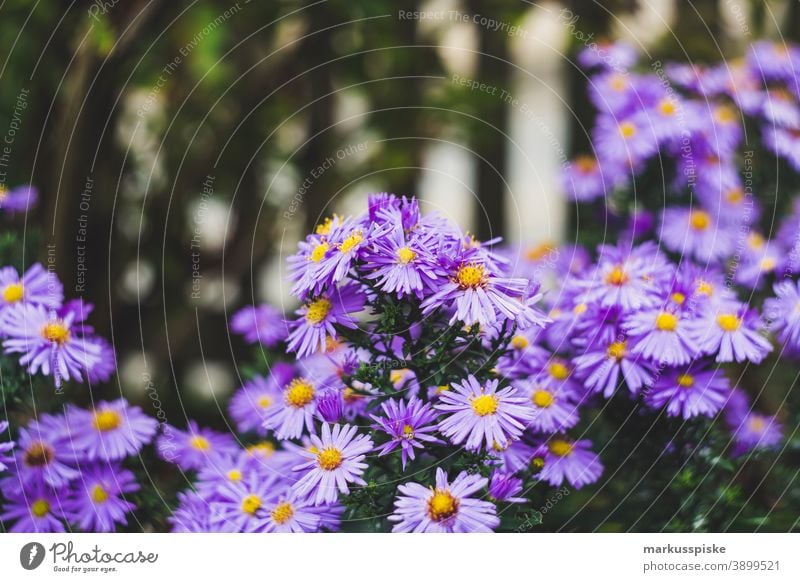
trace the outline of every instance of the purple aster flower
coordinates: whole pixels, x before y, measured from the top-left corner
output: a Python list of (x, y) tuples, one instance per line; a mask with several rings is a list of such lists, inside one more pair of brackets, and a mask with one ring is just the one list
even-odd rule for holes
[[(776, 244), (768, 243), (770, 244), (763, 244), (760, 249), (749, 252), (742, 253), (742, 261), (735, 273), (735, 281), (741, 285), (754, 289), (761, 288), (768, 278), (776, 272), (786, 256), (786, 252)], [(758, 238), (762, 236), (757, 233), (751, 233)]]
[(673, 369), (660, 376), (652, 386), (646, 397), (647, 403), (654, 408), (660, 408), (666, 406), (667, 415), (672, 417), (677, 416), (687, 419), (697, 416), (713, 417), (726, 403), (730, 395), (730, 386), (729, 381), (722, 370), (717, 369), (707, 370), (707, 365), (701, 365), (685, 369)]
[(800, 50), (795, 46), (784, 42), (758, 41), (751, 45), (746, 58), (747, 65), (756, 77), (772, 81), (784, 80), (794, 82), (796, 73), (800, 64)]
[(714, 219), (709, 213), (702, 209), (676, 208), (666, 208), (663, 213), (660, 235), (663, 243), (669, 250), (692, 257), (701, 262), (705, 263), (724, 258), (732, 254), (734, 247), (734, 239), (733, 232), (727, 227), (717, 224)]
[(580, 293), (581, 302), (594, 303), (606, 308), (620, 306), (627, 310), (653, 306), (658, 303), (663, 280), (671, 276), (672, 267), (654, 243), (646, 243), (632, 248), (622, 243), (616, 246), (600, 246), (597, 266), (588, 276), (571, 278), (568, 286)]
[(132, 503), (125, 500), (124, 495), (139, 490), (139, 486), (132, 472), (127, 470), (116, 464), (96, 463), (81, 468), (81, 477), (73, 482), (63, 504), (63, 512), (68, 522), (76, 524), (82, 532), (114, 532), (117, 525), (127, 525), (126, 514), (137, 507)]
[(800, 131), (796, 130), (772, 126), (765, 126), (763, 129), (763, 142), (765, 147), (779, 157), (786, 159), (795, 171), (800, 172)]
[(499, 321), (508, 320), (515, 321), (522, 330), (531, 325), (543, 326), (547, 320), (527, 301), (530, 283), (527, 279), (497, 277), (488, 271), (486, 265), (474, 260), (477, 256), (473, 248), (454, 260), (447, 257), (442, 257), (448, 264), (446, 269), (449, 274), (449, 280), (441, 286), (440, 290), (422, 303), (423, 313), (428, 314), (438, 309), (452, 306), (453, 315), (450, 320), (451, 325), (459, 321), (468, 326), (478, 325), (489, 326)]
[(571, 199), (580, 202), (585, 202), (604, 197), (626, 177), (622, 171), (614, 171), (613, 164), (607, 163), (602, 167), (597, 159), (588, 155), (579, 155), (565, 168), (563, 178), (564, 186)]
[(53, 309), (59, 309), (63, 301), (63, 286), (54, 273), (47, 272), (41, 264), (37, 263), (29, 268), (21, 278), (15, 268), (9, 266), (0, 268), (0, 312), (6, 307), (20, 303), (28, 303), (44, 306)]
[(96, 345), (99, 351), (99, 359), (94, 366), (86, 370), (87, 381), (90, 385), (94, 385), (106, 382), (111, 378), (117, 369), (116, 360), (116, 354), (110, 343), (102, 337), (94, 336), (90, 336), (85, 338), (88, 343)]
[(9, 454), (13, 449), (15, 444), (10, 438), (9, 425), (7, 421), (0, 421), (0, 437), (5, 433), (9, 436), (9, 442), (0, 442), (0, 473), (5, 471), (13, 460), (13, 455)]
[(535, 412), (527, 426), (535, 432), (551, 433), (573, 427), (578, 421), (576, 396), (571, 390), (540, 383), (534, 380), (520, 380), (513, 384), (521, 394), (526, 395)]
[(306, 302), (296, 313), (301, 318), (288, 324), (292, 329), (288, 339), (288, 349), (297, 353), (298, 358), (311, 355), (319, 351), (325, 351), (328, 338), (337, 338), (336, 325), (340, 325), (353, 330), (358, 326), (355, 314), (363, 310), (366, 299), (358, 285), (348, 284), (336, 290), (332, 293), (318, 296)]
[(270, 521), (270, 515), (265, 506), (276, 498), (282, 489), (275, 487), (276, 478), (266, 478), (256, 475), (251, 475), (249, 479), (227, 483), (219, 488), (215, 501), (210, 503), (211, 523), (223, 531), (233, 533), (260, 533), (266, 531)]
[(436, 430), (435, 422), (438, 415), (431, 407), (431, 403), (425, 403), (413, 396), (409, 401), (390, 399), (382, 403), (383, 416), (370, 415), (375, 422), (373, 428), (387, 434), (391, 439), (379, 449), (379, 456), (386, 455), (400, 446), (401, 452), (402, 466), (404, 470), (408, 459), (415, 460), (414, 448), (424, 449), (424, 442), (433, 443), (442, 442), (430, 434)]
[(587, 440), (572, 441), (559, 437), (554, 437), (539, 449), (534, 458), (543, 459), (543, 467), (538, 475), (539, 479), (548, 483), (555, 487), (559, 487), (565, 480), (572, 486), (579, 489), (598, 480), (603, 472), (603, 467), (597, 455), (590, 450), (591, 442)]
[(632, 45), (623, 41), (609, 42), (600, 41), (592, 44), (580, 51), (576, 59), (582, 68), (589, 69), (597, 68), (610, 69), (619, 72), (625, 71), (637, 63), (638, 57), (636, 50)]
[(241, 309), (232, 316), (230, 322), (230, 330), (244, 337), (245, 341), (252, 344), (258, 342), (267, 347), (274, 347), (286, 338), (287, 333), (286, 324), (282, 314), (275, 308), (270, 305), (264, 304), (255, 306), (248, 306)]
[(691, 322), (678, 312), (666, 309), (650, 309), (631, 314), (625, 319), (624, 327), (630, 338), (631, 354), (640, 354), (649, 360), (660, 364), (673, 365), (682, 365), (690, 362), (699, 349), (691, 326)]
[(26, 212), (35, 205), (38, 199), (38, 191), (34, 186), (28, 185), (22, 186), (9, 190), (4, 186), (0, 185), (0, 210), (10, 213), (22, 212)]
[(254, 431), (263, 435), (267, 434), (263, 426), (269, 410), (278, 405), (283, 396), (282, 389), (286, 382), (290, 381), (294, 373), (294, 368), (289, 364), (279, 363), (274, 365), (268, 378), (257, 376), (247, 382), (232, 396), (229, 406), (229, 413), (239, 431), (244, 432)]
[(486, 487), (488, 479), (462, 471), (450, 484), (444, 470), (438, 468), (436, 472), (436, 482), (433, 488), (417, 483), (405, 483), (398, 487), (399, 496), (395, 499), (395, 512), (387, 518), (395, 524), (392, 531), (398, 533), (465, 533), (492, 532), (500, 523), (494, 504), (472, 496)]
[(723, 306), (706, 306), (695, 320), (687, 324), (694, 336), (696, 343), (703, 354), (716, 355), (716, 362), (748, 361), (759, 364), (772, 349), (771, 343), (759, 330), (762, 324), (757, 312), (742, 304), (731, 302)]
[(383, 215), (388, 223), (386, 233), (377, 237), (365, 258), (370, 273), (365, 278), (377, 280), (378, 287), (385, 293), (396, 294), (398, 298), (412, 294), (420, 299), (435, 286), (435, 282), (442, 274), (434, 252), (437, 246), (437, 236), (435, 232), (417, 230), (407, 234), (404, 230), (399, 209)]
[(323, 422), (331, 424), (335, 424), (341, 421), (343, 415), (344, 403), (342, 391), (337, 389), (326, 389), (319, 397), (317, 401), (317, 413)]
[(593, 141), (598, 151), (602, 153), (602, 163), (609, 163), (613, 166), (619, 166), (637, 169), (645, 161), (658, 152), (658, 138), (646, 112), (640, 112), (623, 119), (610, 115), (599, 115), (593, 133)]
[(498, 391), (499, 380), (490, 380), (482, 387), (472, 374), (461, 383), (451, 383), (453, 390), (443, 392), (440, 396), (440, 403), (436, 405), (436, 410), (449, 414), (439, 422), (439, 430), (456, 445), (464, 443), (467, 450), (479, 450), (483, 443), (488, 450), (497, 442), (501, 447), (507, 445), (509, 440), (519, 439), (523, 431), (534, 416), (534, 412), (528, 404), (527, 399), (518, 394), (515, 388), (509, 386)]
[(294, 467), (294, 471), (303, 471), (303, 476), (293, 485), (292, 490), (300, 498), (312, 500), (314, 505), (332, 504), (337, 502), (339, 493), (347, 495), (349, 491), (348, 483), (367, 485), (361, 476), (368, 465), (363, 462), (365, 455), (373, 449), (373, 441), (366, 435), (357, 435), (357, 427), (349, 425), (334, 425), (332, 429), (326, 422), (321, 425), (321, 436), (311, 435), (312, 450), (304, 450), (300, 453), (307, 461)]
[(490, 453), (492, 458), (496, 459), (495, 463), (506, 472), (511, 473), (517, 473), (528, 468), (535, 450), (532, 446), (520, 440), (511, 442), (508, 446), (503, 447), (496, 443), (494, 444)]
[(12, 533), (60, 533), (65, 531), (63, 520), (64, 516), (59, 498), (54, 488), (39, 480), (26, 481), (21, 487), (9, 486), (9, 482), (15, 478), (8, 478), (0, 483), (0, 487), (7, 502), (3, 506), (4, 511), (0, 515), (0, 520), (12, 520), (16, 522), (7, 530)]
[(264, 425), (266, 429), (275, 431), (277, 438), (281, 440), (299, 438), (303, 433), (304, 427), (311, 433), (314, 429), (314, 417), (316, 413), (319, 387), (305, 377), (295, 377), (284, 388), (280, 399), (266, 410)]
[(157, 449), (161, 457), (165, 460), (176, 464), (184, 471), (203, 468), (211, 456), (219, 454), (233, 454), (240, 449), (231, 435), (220, 433), (208, 428), (200, 428), (195, 421), (190, 420), (186, 432), (170, 426), (165, 426), (162, 434), (157, 440)]
[(263, 506), (269, 521), (263, 531), (270, 533), (312, 533), (320, 531), (323, 524), (324, 510), (331, 506), (315, 506), (308, 500), (301, 499), (293, 495), (283, 495)]
[(626, 337), (620, 333), (614, 341), (597, 343), (583, 353), (573, 359), (577, 375), (582, 378), (587, 389), (597, 393), (602, 393), (604, 397), (609, 398), (616, 390), (622, 377), (631, 393), (636, 394), (642, 386), (649, 382), (653, 371), (651, 366), (640, 358), (632, 357)]
[(66, 415), (72, 445), (79, 459), (91, 461), (101, 460), (108, 461), (116, 461), (139, 453), (143, 446), (151, 442), (157, 431), (158, 421), (144, 414), (140, 407), (129, 405), (125, 399), (120, 399), (110, 402), (98, 402), (92, 411), (71, 406)]
[(782, 281), (774, 284), (773, 289), (776, 297), (767, 299), (764, 305), (764, 315), (771, 323), (773, 329), (780, 340), (793, 351), (800, 351), (800, 282)]
[(41, 415), (38, 420), (30, 422), (27, 428), (20, 428), (15, 458), (16, 469), (22, 482), (42, 481), (54, 487), (60, 488), (79, 476), (79, 472), (73, 467), (74, 456), (67, 438), (63, 417), (59, 417), (48, 415)]
[(19, 353), (23, 354), (19, 361), (32, 375), (40, 372), (46, 376), (53, 376), (57, 387), (61, 387), (63, 380), (71, 378), (81, 383), (86, 373), (101, 362), (101, 347), (80, 335), (80, 325), (73, 329), (74, 313), (61, 318), (43, 306), (26, 303), (21, 303), (2, 312), (2, 327), (7, 337), (2, 344), (6, 354)]
[(754, 412), (749, 412), (742, 418), (739, 424), (731, 426), (734, 443), (733, 453), (738, 456), (754, 449), (774, 449), (780, 444), (783, 438), (782, 426), (775, 417), (761, 414)]
[(193, 490), (178, 492), (178, 504), (168, 520), (172, 526), (172, 532), (181, 533), (199, 533), (220, 532), (222, 529), (218, 523), (213, 523), (208, 500)]
[(496, 470), (492, 473), (489, 485), (489, 495), (492, 500), (496, 502), (517, 503), (527, 503), (527, 498), (517, 496), (523, 491), (522, 480), (516, 477), (511, 474)]
[(199, 469), (195, 486), (196, 490), (208, 501), (215, 499), (218, 490), (226, 484), (249, 480), (253, 474), (257, 474), (261, 471), (269, 472), (266, 468), (266, 459), (252, 454), (255, 450), (249, 451), (242, 449), (233, 454), (226, 452), (208, 456), (205, 464)]

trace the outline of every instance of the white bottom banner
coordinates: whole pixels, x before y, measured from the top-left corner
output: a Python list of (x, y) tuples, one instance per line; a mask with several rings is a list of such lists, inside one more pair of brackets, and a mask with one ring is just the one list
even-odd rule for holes
[(742, 580), (800, 580), (800, 537), (790, 534), (489, 534), (451, 535), (327, 534), (312, 535), (226, 534), (5, 534), (0, 536), (0, 580), (87, 580), (140, 581), (144, 579), (227, 582), (253, 579), (286, 581), (293, 580), (334, 582), (370, 579), (379, 582), (446, 580), (576, 580), (585, 575), (588, 579), (686, 581)]

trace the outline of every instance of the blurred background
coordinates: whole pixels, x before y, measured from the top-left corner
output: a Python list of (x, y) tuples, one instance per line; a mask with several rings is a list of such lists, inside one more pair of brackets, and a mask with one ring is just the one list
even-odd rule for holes
[(507, 0), (445, 0), (394, 2), (383, 0), (323, 0), (307, 2), (268, 0), (104, 0), (71, 2), (7, 0), (0, 5), (0, 129), (8, 128), (4, 168), (7, 187), (30, 182), (41, 190), (40, 204), (22, 220), (26, 235), (23, 263), (52, 260), (69, 296), (80, 296), (96, 305), (91, 321), (116, 347), (120, 372), (117, 386), (101, 388), (141, 402), (155, 389), (173, 425), (185, 415), (220, 426), (227, 395), (239, 384), (245, 346), (226, 332), (230, 314), (245, 304), (267, 301), (290, 311), (295, 304), (285, 285), (284, 260), (300, 238), (327, 215), (361, 211), (368, 193), (384, 191), (420, 197), (428, 211), (442, 211), (483, 240), (502, 235), (511, 244), (535, 245), (573, 240), (578, 230), (577, 208), (564, 200), (559, 174), (568, 157), (586, 147), (593, 114), (586, 95), (586, 78), (573, 59), (586, 43), (625, 39), (638, 49), (644, 68), (663, 58), (703, 63), (737, 56), (756, 37), (795, 39), (800, 35), (800, 2), (754, 0), (574, 0), (566, 2)]

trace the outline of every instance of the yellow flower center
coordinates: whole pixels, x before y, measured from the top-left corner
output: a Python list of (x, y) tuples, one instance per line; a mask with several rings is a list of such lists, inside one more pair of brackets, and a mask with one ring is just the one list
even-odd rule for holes
[(733, 188), (726, 193), (725, 197), (727, 202), (731, 204), (737, 204), (741, 203), (744, 197), (744, 194), (741, 188)]
[(477, 415), (482, 417), (491, 414), (495, 414), (498, 408), (498, 401), (496, 396), (492, 394), (484, 394), (473, 399), (471, 403), (472, 408)]
[(323, 259), (330, 248), (330, 245), (326, 242), (320, 242), (313, 250), (310, 256), (311, 261), (319, 263)]
[[(530, 261), (538, 261), (544, 258), (557, 249), (554, 244), (550, 242), (546, 242), (527, 249), (525, 256)], [(576, 162), (579, 168), (583, 171), (590, 171), (586, 169), (587, 163), (584, 159), (588, 160), (594, 166), (595, 164), (593, 160), (585, 156), (577, 158)]]
[(259, 443), (248, 446), (245, 450), (251, 455), (259, 455), (265, 458), (270, 457), (275, 451), (275, 445), (268, 441), (264, 441)]
[(626, 356), (627, 342), (625, 341), (617, 341), (610, 344), (607, 349), (607, 357), (615, 359), (620, 362)]
[(410, 425), (406, 424), (403, 428), (403, 438), (409, 440), (410, 440), (414, 438), (414, 428)]
[(327, 217), (316, 227), (315, 231), (317, 235), (329, 235), (332, 227), (333, 220), (331, 217)]
[(402, 247), (397, 251), (397, 255), (398, 261), (402, 264), (406, 265), (413, 261), (417, 257), (417, 253), (412, 250), (408, 247)]
[(449, 391), (449, 385), (441, 385), (436, 388), (436, 394), (440, 394), (446, 391)]
[(663, 331), (675, 331), (677, 328), (679, 320), (678, 316), (672, 313), (666, 312), (662, 312), (657, 315), (655, 322), (656, 329)]
[(753, 416), (748, 419), (748, 424), (751, 430), (758, 433), (762, 433), (766, 427), (766, 424), (763, 418), (759, 416)]
[(320, 468), (326, 471), (332, 471), (339, 467), (342, 463), (342, 459), (343, 459), (341, 451), (333, 447), (328, 447), (317, 454), (317, 461)]
[(610, 84), (612, 89), (618, 92), (623, 91), (627, 86), (627, 82), (626, 77), (620, 74), (617, 74), (612, 77)]
[(765, 244), (765, 240), (763, 236), (759, 233), (750, 233), (747, 238), (747, 243), (750, 248), (755, 250), (759, 250), (763, 248)]
[(458, 510), (458, 501), (449, 491), (441, 489), (435, 489), (432, 496), (428, 499), (427, 508), (429, 517), (434, 521), (439, 522), (447, 519), (454, 515)]
[(525, 336), (517, 335), (512, 338), (511, 343), (512, 347), (518, 350), (521, 350), (526, 348), (530, 345), (528, 340)]
[(632, 138), (636, 134), (637, 130), (635, 125), (629, 121), (625, 121), (619, 124), (619, 130), (620, 134), (623, 138), (628, 139)]
[(50, 504), (47, 500), (43, 499), (38, 499), (32, 503), (31, 507), (31, 511), (35, 516), (40, 518), (46, 516), (50, 511)]
[(198, 435), (193, 437), (190, 441), (190, 446), (196, 450), (205, 452), (209, 450), (211, 447), (210, 443), (207, 438)]
[(345, 253), (349, 252), (359, 245), (363, 240), (363, 233), (360, 231), (355, 231), (348, 236), (339, 246), (340, 252)]
[(314, 399), (315, 393), (314, 386), (310, 382), (303, 378), (296, 378), (290, 382), (286, 389), (285, 396), (286, 402), (291, 406), (298, 408), (302, 408), (309, 404)]
[(560, 457), (565, 457), (571, 454), (573, 449), (573, 444), (567, 441), (561, 439), (551, 440), (548, 445), (549, 451), (554, 455)]
[(629, 281), (629, 277), (620, 265), (616, 266), (607, 274), (605, 279), (608, 284), (612, 285), (619, 286), (623, 285)]
[(326, 318), (332, 307), (331, 301), (325, 298), (321, 298), (308, 304), (305, 317), (307, 322), (312, 325), (316, 325), (322, 322)]
[(258, 399), (258, 403), (259, 407), (265, 409), (272, 405), (273, 401), (273, 400), (270, 396), (264, 395)]
[(14, 303), (19, 301), (23, 298), (24, 294), (24, 288), (22, 283), (12, 283), (5, 287), (3, 291), (3, 299), (8, 303)]
[(54, 342), (61, 346), (68, 341), (70, 337), (70, 330), (60, 321), (46, 324), (42, 330), (42, 335), (46, 340)]
[(243, 475), (242, 474), (240, 470), (236, 469), (231, 469), (233, 470), (228, 471), (226, 475), (229, 480), (235, 482), (237, 482), (241, 480)]
[(689, 219), (691, 227), (695, 230), (701, 231), (707, 229), (711, 223), (711, 219), (708, 213), (704, 211), (700, 210), (693, 210), (690, 214)]
[(105, 503), (109, 497), (108, 493), (100, 484), (96, 484), (91, 491), (91, 497), (93, 502), (98, 503)]
[(674, 292), (671, 296), (672, 301), (679, 305), (681, 305), (685, 302), (686, 298), (685, 294), (678, 292)]
[(716, 108), (715, 112), (715, 116), (718, 121), (722, 123), (730, 123), (736, 120), (736, 114), (734, 109), (726, 105), (721, 105)]
[(532, 469), (536, 471), (540, 470), (544, 467), (545, 463), (545, 458), (541, 457), (536, 456), (538, 457), (533, 457), (530, 462)]
[(776, 262), (773, 258), (765, 257), (760, 262), (760, 269), (766, 272), (770, 272), (774, 270), (776, 266)]
[(274, 522), (279, 525), (283, 524), (293, 517), (294, 513), (293, 506), (288, 501), (277, 505), (271, 512), (271, 517)]
[(673, 116), (677, 111), (677, 107), (675, 103), (672, 99), (668, 98), (663, 98), (660, 102), (658, 106), (660, 113), (666, 116)]
[(556, 380), (564, 380), (569, 377), (570, 371), (568, 366), (561, 362), (552, 362), (548, 367), (549, 374)]
[(485, 268), (481, 265), (474, 264), (461, 266), (456, 274), (456, 278), (462, 289), (472, 288), (476, 288), (484, 283), (485, 277)]
[(700, 295), (704, 295), (709, 297), (713, 295), (713, 291), (714, 289), (712, 284), (708, 282), (704, 281), (699, 281), (697, 284), (696, 294)]
[(694, 384), (694, 377), (687, 373), (677, 376), (677, 382), (679, 386), (685, 388), (691, 388)]
[(732, 314), (722, 314), (717, 317), (717, 323), (721, 329), (727, 332), (732, 332), (738, 330), (741, 324), (740, 320), (736, 315)]
[(578, 303), (573, 309), (573, 313), (577, 315), (580, 315), (584, 313), (588, 310), (588, 307), (586, 303)]
[(52, 447), (40, 441), (38, 441), (31, 444), (25, 452), (23, 456), (23, 461), (26, 466), (33, 467), (40, 467), (48, 465), (55, 456), (55, 452)]
[(554, 399), (553, 395), (549, 392), (545, 390), (540, 390), (535, 391), (532, 396), (532, 401), (537, 407), (544, 408), (548, 408), (553, 405)]
[(122, 421), (121, 416), (115, 410), (107, 409), (105, 410), (95, 411), (93, 418), (93, 425), (96, 430), (103, 432), (113, 430), (118, 428)]
[(243, 499), (241, 504), (241, 508), (243, 512), (251, 516), (255, 514), (262, 506), (262, 501), (260, 497), (254, 494), (250, 494)]

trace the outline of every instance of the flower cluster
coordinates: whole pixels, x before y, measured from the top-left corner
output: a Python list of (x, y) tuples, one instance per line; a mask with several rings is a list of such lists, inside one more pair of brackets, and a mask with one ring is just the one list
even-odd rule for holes
[[(128, 496), (140, 489), (132, 471), (124, 467), (129, 459), (137, 458), (143, 447), (151, 442), (157, 430), (157, 421), (147, 416), (138, 408), (122, 399), (110, 402), (99, 402), (90, 410), (71, 406), (61, 415), (44, 414), (20, 428), (13, 456), (7, 454), (12, 448), (6, 443), (0, 444), (0, 471), (6, 470), (8, 474), (0, 483), (4, 503), (0, 512), (0, 519), (8, 521), (11, 532), (62, 532), (67, 529), (88, 532), (111, 532), (128, 523), (127, 514), (136, 508)], [(5, 432), (8, 423), (0, 423), (0, 428)]]
[(114, 353), (107, 341), (93, 333), (93, 329), (85, 323), (94, 307), (78, 298), (64, 302), (63, 287), (55, 274), (36, 262), (21, 275), (11, 266), (0, 268), (0, 336), (5, 354), (20, 354), (18, 363), (27, 368), (29, 373), (52, 377), (57, 388), (65, 381), (71, 379), (79, 382), (87, 381), (91, 384), (108, 381), (116, 368)]

